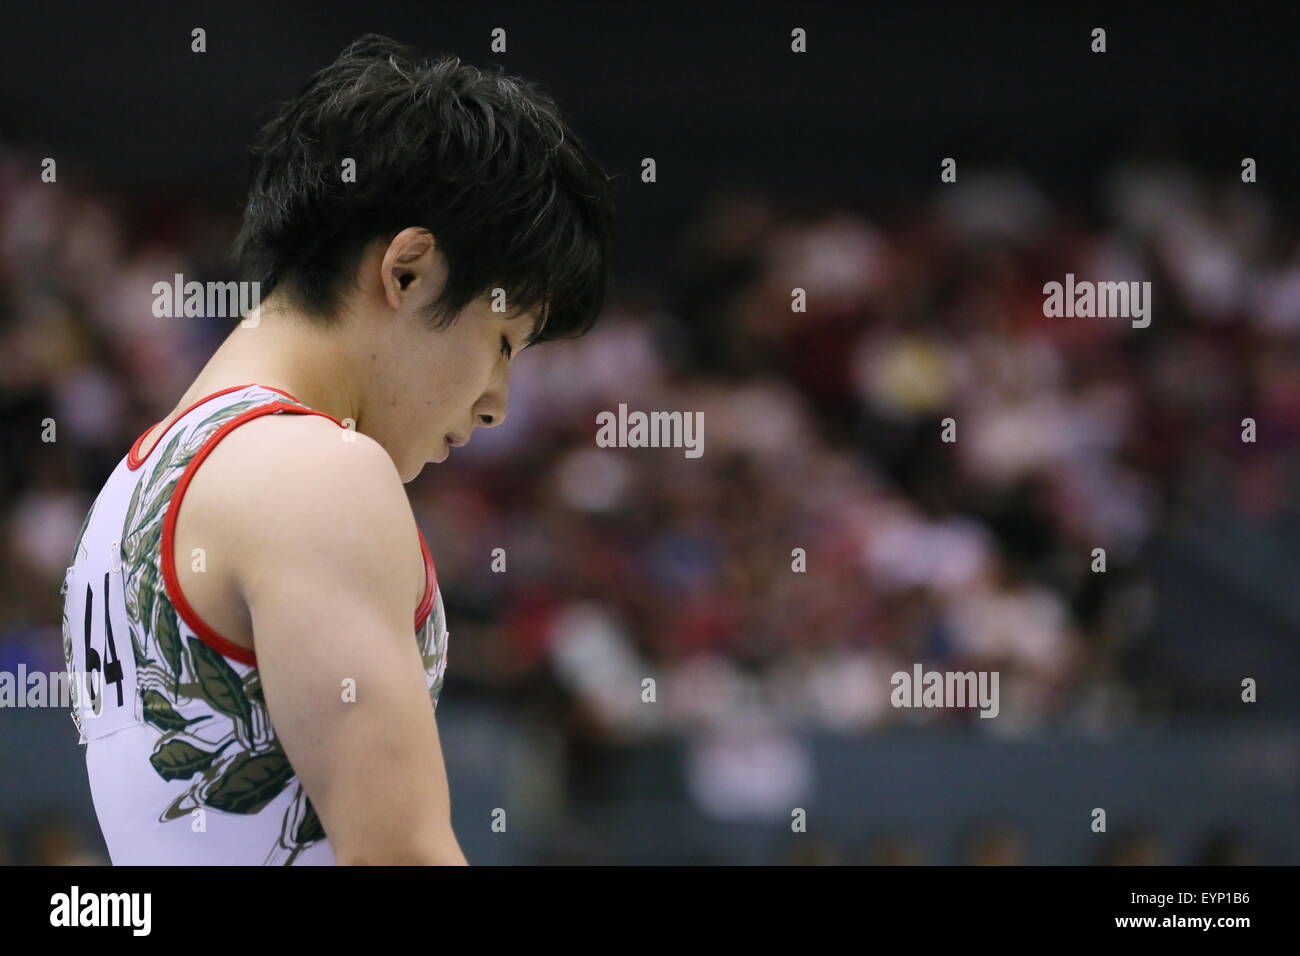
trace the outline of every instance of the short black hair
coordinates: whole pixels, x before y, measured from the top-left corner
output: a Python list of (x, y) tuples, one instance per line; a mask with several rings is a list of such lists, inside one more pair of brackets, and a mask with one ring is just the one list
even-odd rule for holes
[[(375, 239), (390, 239), (408, 225), (426, 228), (434, 235), (448, 267), (447, 285), (427, 312), (432, 326), (445, 329), (462, 309), (495, 288), (504, 288), (509, 314), (539, 313), (530, 343), (584, 335), (599, 316), (613, 272), (614, 226), (610, 179), (562, 117), (554, 100), (527, 80), (464, 64), (457, 56), (424, 59), (412, 48), (374, 33), (351, 43), (332, 64), (320, 71), (260, 129), (253, 144), (248, 198), (234, 252), (243, 280), (259, 282), (263, 297), (279, 288), (298, 308), (325, 324), (333, 319), (364, 247)], [(356, 182), (343, 182), (340, 167), (346, 156), (356, 159)]]

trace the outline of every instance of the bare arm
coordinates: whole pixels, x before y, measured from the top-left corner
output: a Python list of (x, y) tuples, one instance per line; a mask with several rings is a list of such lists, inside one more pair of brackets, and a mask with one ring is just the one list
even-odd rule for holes
[(262, 685), (274, 728), (319, 815), (340, 864), (465, 864), (451, 827), (448, 785), (435, 721), (413, 628), (414, 612), (423, 585), (417, 530), (396, 470), (381, 447), (363, 435), (344, 442), (336, 427), (320, 418), (289, 420), (250, 422), (241, 459), (242, 478), (264, 490), (238, 518), (233, 532), (241, 553), (235, 580), (249, 610)]

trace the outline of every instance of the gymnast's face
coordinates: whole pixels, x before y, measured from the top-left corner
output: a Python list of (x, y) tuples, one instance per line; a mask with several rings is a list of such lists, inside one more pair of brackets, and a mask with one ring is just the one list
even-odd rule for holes
[(531, 313), (519, 315), (493, 311), (488, 296), (470, 303), (446, 329), (432, 330), (422, 309), (437, 299), (447, 275), (445, 263), (429, 233), (412, 227), (398, 234), (385, 250), (375, 294), (364, 298), (366, 315), (361, 316), (369, 347), (363, 418), (356, 427), (386, 447), (404, 483), (413, 480), (428, 462), (445, 462), (452, 448), (467, 443), (478, 427), (496, 427), (506, 419), (511, 361), (525, 347), (537, 316)]

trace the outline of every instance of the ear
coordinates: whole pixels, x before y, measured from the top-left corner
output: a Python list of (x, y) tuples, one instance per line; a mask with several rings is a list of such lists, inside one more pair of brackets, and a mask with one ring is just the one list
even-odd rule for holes
[(381, 262), (380, 277), (383, 295), (389, 307), (396, 311), (403, 308), (411, 309), (416, 302), (432, 301), (442, 290), (447, 274), (444, 260), (431, 233), (419, 227), (407, 227), (396, 234), (387, 246)]

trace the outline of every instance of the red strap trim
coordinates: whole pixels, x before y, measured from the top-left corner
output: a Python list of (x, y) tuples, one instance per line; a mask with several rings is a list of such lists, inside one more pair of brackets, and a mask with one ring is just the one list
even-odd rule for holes
[[(219, 427), (205, 442), (187, 465), (173, 491), (164, 520), (161, 544), (161, 560), (165, 591), (180, 616), (201, 641), (222, 655), (248, 666), (256, 666), (256, 655), (252, 650), (233, 643), (221, 635), (201, 618), (184, 596), (175, 568), (174, 553), (175, 529), (184, 495), (199, 466), (223, 438), (240, 425), (266, 415), (283, 413), (315, 415), (326, 418), (343, 428), (339, 420), (325, 413), (299, 405), (273, 402), (246, 411)], [(436, 585), (436, 575), (429, 550), (421, 532), (419, 536), (425, 569), (426, 589), (416, 612), (416, 630), (422, 628), (433, 608)], [(229, 389), (217, 394), (224, 394), (238, 389)]]
[(186, 408), (170, 422), (150, 448), (149, 453), (143, 456), (139, 454), (140, 448), (147, 437), (161, 422), (156, 422), (137, 438), (128, 451), (127, 460), (128, 470), (135, 470), (142, 466), (152, 452), (161, 444), (164, 437), (175, 424), (195, 409), (213, 399), (230, 393), (255, 386), (274, 391), (301, 405), (301, 401), (284, 390), (271, 386), (259, 386), (255, 382), (223, 389), (203, 397)]
[(417, 529), (424, 564), (425, 576), (425, 591), (415, 613), (415, 627), (417, 632), (423, 628), (434, 606), (436, 590), (436, 573), (432, 558), (423, 534)]
[[(250, 387), (250, 385), (241, 385), (227, 388), (211, 394), (193, 403), (173, 419), (160, 434), (149, 450), (149, 455), (161, 444), (164, 437), (174, 425), (199, 406), (215, 398), (243, 389)], [(147, 460), (148, 454), (140, 456), (139, 451), (145, 439), (161, 422), (156, 422), (137, 438), (128, 451), (127, 462), (129, 470), (136, 470)]]

